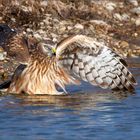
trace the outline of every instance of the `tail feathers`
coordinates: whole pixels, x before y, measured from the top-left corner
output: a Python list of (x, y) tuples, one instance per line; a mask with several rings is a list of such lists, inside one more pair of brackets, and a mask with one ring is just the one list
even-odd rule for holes
[(10, 84), (11, 84), (11, 80), (8, 80), (0, 84), (0, 90), (9, 88)]

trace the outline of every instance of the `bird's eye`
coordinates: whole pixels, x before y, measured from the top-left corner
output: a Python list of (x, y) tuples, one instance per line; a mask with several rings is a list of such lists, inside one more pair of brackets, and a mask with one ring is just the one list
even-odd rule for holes
[(51, 50), (54, 55), (56, 54), (56, 49), (55, 48), (51, 48), (53, 49)]

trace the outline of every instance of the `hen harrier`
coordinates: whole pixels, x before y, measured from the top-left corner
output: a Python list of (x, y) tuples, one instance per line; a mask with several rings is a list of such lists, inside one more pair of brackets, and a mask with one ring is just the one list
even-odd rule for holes
[[(48, 53), (47, 47), (41, 43), (36, 43), (32, 38), (28, 38), (21, 36), (15, 35), (14, 40), (16, 39), (16, 44), (12, 45), (14, 49), (14, 47), (19, 46), (26, 49), (26, 58), (22, 62), (17, 68), (12, 76), (11, 80), (7, 81), (0, 85), (0, 88), (7, 88), (7, 92), (12, 93), (18, 93), (38, 94), (62, 95), (63, 93), (67, 93), (65, 89), (65, 85), (72, 84), (79, 84), (81, 79), (83, 80), (90, 83), (90, 84), (99, 86), (102, 88), (104, 88), (133, 91), (136, 83), (135, 79), (131, 73), (127, 68), (127, 64), (117, 53), (113, 52), (110, 48), (103, 44), (97, 41), (90, 37), (83, 35), (74, 35), (63, 40), (59, 42), (56, 46), (51, 48), (51, 53)], [(62, 88), (64, 92), (57, 91), (57, 87)]]

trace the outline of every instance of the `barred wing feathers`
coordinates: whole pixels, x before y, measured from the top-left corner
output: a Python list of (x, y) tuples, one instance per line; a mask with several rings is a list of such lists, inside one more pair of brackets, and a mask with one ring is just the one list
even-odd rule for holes
[(58, 60), (60, 65), (66, 70), (70, 73), (72, 73), (74, 77), (75, 76), (80, 79), (88, 82), (94, 85), (97, 85), (103, 88), (118, 89), (123, 90), (121, 89), (125, 89), (129, 91), (133, 91), (135, 87), (133, 87), (136, 83), (136, 82), (133, 76), (129, 71), (127, 68), (127, 64), (126, 63), (119, 55), (114, 52), (109, 48), (103, 44), (98, 42), (91, 38), (83, 35), (76, 35), (65, 39), (58, 44), (56, 48), (56, 57)]

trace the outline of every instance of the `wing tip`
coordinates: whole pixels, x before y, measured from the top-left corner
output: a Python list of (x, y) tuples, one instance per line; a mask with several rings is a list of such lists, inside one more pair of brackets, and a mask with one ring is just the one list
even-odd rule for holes
[(130, 83), (128, 80), (126, 83), (121, 85), (122, 86), (117, 86), (111, 89), (111, 90), (116, 91), (120, 91), (118, 90), (122, 91), (121, 90), (123, 91), (134, 92), (135, 90), (134, 84), (135, 85), (134, 83)]

